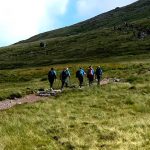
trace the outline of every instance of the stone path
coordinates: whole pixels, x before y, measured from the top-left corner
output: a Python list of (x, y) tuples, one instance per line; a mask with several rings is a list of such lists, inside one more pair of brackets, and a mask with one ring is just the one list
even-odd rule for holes
[[(0, 110), (3, 110), (8, 109), (16, 105), (18, 105), (26, 103), (32, 103), (37, 101), (44, 100), (44, 97), (38, 96), (34, 94), (30, 94), (32, 95), (28, 95), (26, 96), (21, 98), (17, 98), (12, 100), (5, 100), (0, 102)], [(113, 80), (115, 79), (106, 78), (104, 79), (100, 82), (100, 85), (105, 85), (111, 82), (120, 82), (118, 81)]]
[(18, 105), (26, 103), (32, 103), (43, 99), (39, 96), (37, 96), (33, 94), (32, 95), (28, 95), (24, 97), (20, 98), (17, 98), (13, 100), (5, 100), (0, 102), (0, 110), (3, 110), (8, 109), (16, 105)]

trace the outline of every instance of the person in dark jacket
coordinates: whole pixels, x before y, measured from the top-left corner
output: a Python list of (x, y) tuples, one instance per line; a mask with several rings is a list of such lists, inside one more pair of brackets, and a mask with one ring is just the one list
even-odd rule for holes
[(70, 72), (68, 68), (63, 68), (65, 69), (61, 72), (60, 77), (61, 83), (62, 81), (61, 90), (64, 88), (65, 84), (67, 88), (68, 86), (68, 82), (70, 81), (68, 81), (70, 77)]
[(84, 75), (87, 74), (83, 71), (85, 70), (81, 68), (80, 67), (78, 71), (77, 69), (76, 75), (76, 79), (77, 77), (79, 81), (79, 88), (80, 86), (80, 89), (83, 84)]
[(50, 86), (51, 91), (53, 89), (53, 85), (54, 81), (56, 78), (56, 70), (55, 72), (54, 68), (50, 68), (52, 69), (48, 72), (48, 78), (50, 85)]
[(100, 85), (101, 77), (102, 79), (102, 74), (103, 72), (101, 67), (99, 66), (98, 66), (95, 73), (96, 75), (97, 81), (97, 85)]

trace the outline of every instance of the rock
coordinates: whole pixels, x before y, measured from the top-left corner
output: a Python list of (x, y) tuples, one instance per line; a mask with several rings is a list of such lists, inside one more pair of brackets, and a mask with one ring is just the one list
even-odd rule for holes
[(114, 82), (120, 82), (120, 79), (114, 78)]

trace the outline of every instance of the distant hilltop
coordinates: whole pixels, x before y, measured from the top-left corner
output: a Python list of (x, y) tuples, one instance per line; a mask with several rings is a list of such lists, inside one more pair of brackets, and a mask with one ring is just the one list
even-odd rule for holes
[(148, 0), (139, 0), (139, 1), (124, 7), (118, 7), (113, 10), (110, 11), (99, 15), (97, 16), (82, 22), (76, 24), (71, 26), (43, 33), (36, 35), (26, 40), (18, 42), (20, 43), (33, 42), (39, 40), (43, 40), (52, 38), (61, 37), (67, 36), (74, 35), (91, 31), (96, 29), (109, 27), (118, 26), (124, 22), (131, 22), (143, 19), (145, 18), (150, 19), (150, 1)]
[(121, 8), (117, 7), (117, 8), (108, 12), (104, 13), (82, 22), (75, 24), (71, 26), (39, 34), (32, 37), (26, 40), (24, 40), (7, 47), (0, 48), (0, 69), (13, 68), (17, 68), (39, 66), (45, 66), (55, 64), (60, 64), (69, 63), (97, 61), (98, 62), (105, 62), (120, 59), (124, 59), (128, 58), (133, 59), (146, 58), (150, 56), (150, 17), (150, 0), (140, 0), (136, 2), (127, 6)]

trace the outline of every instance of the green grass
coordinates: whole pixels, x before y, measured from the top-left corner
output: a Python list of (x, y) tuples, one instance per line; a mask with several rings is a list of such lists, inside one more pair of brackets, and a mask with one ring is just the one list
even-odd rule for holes
[[(12, 94), (17, 93), (23, 96), (30, 93), (35, 92), (39, 89), (42, 88), (47, 89), (49, 88), (49, 84), (47, 78), (47, 74), (49, 70), (52, 66), (48, 66), (49, 67), (40, 67), (23, 69), (7, 70), (1, 70), (0, 73), (1, 76), (0, 81), (0, 100), (2, 100), (10, 97)], [(144, 61), (146, 62), (136, 63), (130, 62), (130, 64), (124, 63), (126, 62), (114, 63), (100, 63), (103, 69), (104, 73), (104, 74), (103, 78), (107, 77), (112, 78), (120, 78), (128, 82), (133, 84), (138, 82), (139, 83), (149, 82), (149, 73), (148, 75), (149, 70), (149, 61)], [(89, 63), (85, 64), (79, 63), (81, 64), (73, 64), (57, 65), (53, 66), (56, 69), (57, 73), (57, 80), (55, 84), (55, 88), (60, 88), (60, 84), (59, 76), (62, 69), (66, 66), (68, 66), (71, 72), (71, 84), (77, 85), (78, 83), (77, 79), (75, 77), (75, 73), (77, 69), (81, 66), (82, 67), (86, 70), (89, 65), (92, 65)], [(95, 67), (99, 65), (99, 63), (93, 63), (93, 67), (96, 69), (97, 68)]]
[[(16, 106), (8, 110), (1, 111), (0, 118), (0, 149), (17, 150), (39, 149), (43, 150), (56, 149), (62, 149), (66, 150), (75, 149), (117, 149), (121, 150), (130, 149), (136, 150), (137, 149), (145, 150), (150, 148), (150, 122), (149, 118), (150, 112), (150, 90), (149, 61), (144, 61), (142, 62), (132, 62), (129, 64), (124, 62), (116, 63), (105, 63), (101, 64), (104, 71), (104, 77), (114, 77), (121, 78), (123, 82), (119, 83), (114, 83), (99, 87), (95, 86), (91, 87), (92, 88), (87, 87), (83, 89), (65, 90), (60, 96), (47, 98), (43, 101), (31, 104), (27, 104)], [(0, 95), (3, 95), (3, 98), (9, 96), (13, 90), (23, 93), (22, 96), (27, 94), (25, 90), (35, 90), (39, 88), (49, 88), (47, 80), (41, 81), (47, 73), (50, 67), (44, 67), (10, 70), (2, 70), (1, 73), (7, 75), (11, 74), (29, 77), (30, 81), (20, 81), (12, 79), (11, 81), (6, 81), (4, 75), (1, 81)], [(72, 84), (78, 84), (77, 80), (74, 75), (76, 69), (80, 66), (86, 67), (90, 64), (68, 64), (72, 73), (72, 78), (71, 80)], [(55, 68), (59, 71), (66, 65), (56, 65)], [(98, 65), (97, 63), (93, 64), (94, 68)], [(54, 86), (57, 87), (58, 83)], [(36, 77), (35, 74), (39, 74)]]
[(150, 88), (147, 84), (147, 89), (143, 84), (137, 85), (137, 88), (133, 90), (130, 89), (131, 85), (130, 83), (121, 83), (119, 84), (111, 84), (100, 88), (96, 87), (91, 88), (87, 88), (83, 90), (76, 90), (64, 93), (60, 96), (56, 98), (49, 98), (44, 101), (33, 104), (29, 104), (18, 106), (6, 111), (2, 111), (0, 117), (0, 147), (6, 149), (12, 150), (29, 149), (67, 149), (119, 149), (150, 149), (150, 122), (149, 118), (150, 112), (149, 93), (145, 94), (141, 90), (149, 90)]

